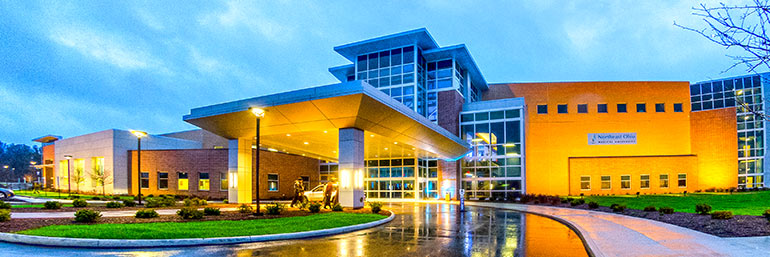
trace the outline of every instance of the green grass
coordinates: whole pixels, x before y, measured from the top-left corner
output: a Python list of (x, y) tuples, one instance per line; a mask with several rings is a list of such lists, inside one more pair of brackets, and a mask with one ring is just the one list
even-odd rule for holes
[[(60, 194), (56, 192), (44, 191), (39, 191), (36, 193), (32, 190), (13, 190), (18, 195), (39, 198), (62, 199), (68, 199), (69, 195), (65, 191)], [(110, 198), (107, 200), (113, 200), (112, 198), (113, 196), (92, 195), (84, 194), (73, 193), (72, 196), (80, 196), (81, 199), (89, 200), (93, 197), (98, 197), (103, 199), (101, 200), (106, 200), (103, 198)], [(133, 196), (120, 196), (121, 200), (133, 200)]]
[[(41, 209), (45, 206), (42, 204), (24, 204), (22, 205), (11, 205), (12, 208), (41, 208)], [(62, 207), (73, 207), (73, 205), (71, 204), (63, 204)]]
[(274, 234), (315, 230), (331, 228), (365, 223), (382, 219), (387, 217), (379, 214), (331, 213), (326, 213), (306, 216), (268, 219), (229, 221), (170, 222), (122, 224), (67, 225), (55, 225), (16, 232), (20, 234), (57, 237), (112, 239), (164, 239), (187, 238), (206, 238)]
[(704, 203), (711, 205), (714, 211), (731, 211), (736, 215), (750, 215), (761, 216), (764, 211), (770, 208), (770, 191), (761, 191), (762, 192), (721, 193), (688, 193), (685, 197), (681, 194), (647, 195), (641, 195), (638, 197), (634, 195), (602, 196), (584, 196), (586, 202), (594, 201), (598, 203), (602, 206), (609, 206), (614, 203), (627, 205), (628, 208), (635, 209), (643, 209), (647, 206), (653, 206), (657, 208), (666, 206), (674, 208), (678, 212), (684, 212), (695, 213), (695, 204)]

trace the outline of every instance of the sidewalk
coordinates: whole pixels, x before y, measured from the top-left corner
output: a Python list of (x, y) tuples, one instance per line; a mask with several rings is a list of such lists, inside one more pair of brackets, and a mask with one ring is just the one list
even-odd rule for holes
[(467, 206), (489, 207), (541, 214), (561, 220), (571, 225), (580, 232), (588, 245), (596, 256), (759, 256), (765, 254), (770, 254), (770, 237), (728, 238), (723, 238), (669, 224), (651, 220), (609, 213), (566, 208), (530, 205), (498, 203), (472, 202), (467, 202)]

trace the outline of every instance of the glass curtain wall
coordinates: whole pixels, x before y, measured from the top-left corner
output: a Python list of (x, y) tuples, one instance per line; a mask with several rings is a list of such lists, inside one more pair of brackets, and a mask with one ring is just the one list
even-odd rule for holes
[(419, 62), (416, 66), (417, 59), (415, 45), (402, 47), (381, 51), (360, 55), (357, 57), (356, 68), (356, 79), (365, 81), (403, 104), (419, 113), (424, 114), (423, 108), (421, 107), (420, 88), (417, 86), (419, 81), (416, 77), (419, 68)]
[(523, 151), (524, 147), (522, 138), (523, 126), (521, 115), (521, 108), (503, 109), (486, 111), (462, 112), (461, 117), (462, 138), (471, 144), (472, 151), (461, 160), (462, 173), (462, 186), (465, 190), (465, 199), (509, 199), (518, 195), (522, 192), (523, 168)]

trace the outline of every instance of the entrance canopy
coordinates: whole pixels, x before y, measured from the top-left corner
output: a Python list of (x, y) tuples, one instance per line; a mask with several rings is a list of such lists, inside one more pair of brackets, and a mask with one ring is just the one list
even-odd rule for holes
[(256, 133), (256, 116), (248, 110), (253, 107), (264, 109), (265, 114), (261, 121), (261, 148), (279, 152), (284, 152), (333, 161), (338, 160), (339, 128), (358, 128), (365, 132), (365, 158), (415, 157), (453, 159), (466, 155), (469, 145), (456, 136), (366, 83), (361, 81), (347, 82), (263, 96), (192, 109), (189, 115), (183, 116), (185, 121), (206, 130), (229, 139), (244, 138), (254, 138)]

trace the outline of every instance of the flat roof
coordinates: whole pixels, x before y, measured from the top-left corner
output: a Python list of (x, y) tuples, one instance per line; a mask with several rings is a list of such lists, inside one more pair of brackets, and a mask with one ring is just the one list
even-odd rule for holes
[(484, 90), (488, 89), (488, 84), (466, 46), (463, 44), (456, 45), (423, 51), (423, 55), (426, 59), (433, 60), (437, 60), (449, 58), (454, 58), (461, 66), (466, 68), (470, 76), (472, 84), (481, 90)]
[(341, 55), (352, 62), (355, 62), (358, 55), (403, 46), (414, 44), (418, 45), (423, 51), (431, 49), (438, 48), (438, 45), (427, 30), (426, 28), (421, 28), (407, 31), (360, 41), (334, 47), (334, 50)]
[(43, 143), (48, 143), (56, 141), (63, 138), (61, 136), (53, 135), (49, 134), (49, 135), (42, 136), (34, 139), (31, 141)]

